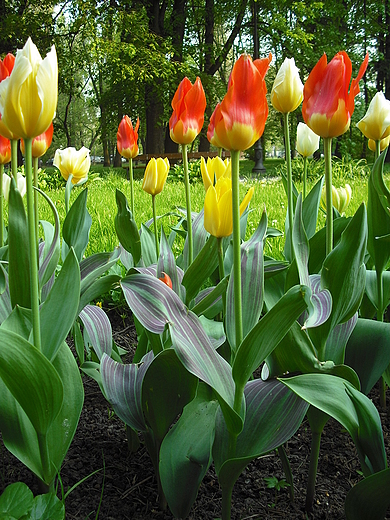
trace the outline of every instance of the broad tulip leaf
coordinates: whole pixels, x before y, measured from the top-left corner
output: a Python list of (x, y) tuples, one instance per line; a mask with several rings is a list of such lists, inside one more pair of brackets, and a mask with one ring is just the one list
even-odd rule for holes
[(335, 326), (328, 337), (324, 352), (324, 360), (332, 360), (336, 364), (341, 364), (345, 362), (345, 351), (347, 343), (356, 325), (358, 318), (358, 314), (357, 312), (346, 322)]
[(232, 373), (237, 386), (243, 389), (253, 373), (277, 346), (297, 319), (307, 307), (307, 303), (310, 296), (310, 288), (295, 286), (288, 291), (261, 319), (245, 338), (238, 349), (233, 365)]
[[(259, 320), (262, 311), (264, 290), (263, 242), (267, 228), (267, 218), (266, 213), (264, 210), (258, 228), (249, 240), (241, 245), (241, 276), (242, 320), (243, 336), (247, 335)], [(234, 274), (232, 269), (227, 290), (226, 309), (226, 330), (229, 343), (231, 348), (235, 352), (238, 346), (236, 345), (235, 328), (234, 295)]]
[(218, 264), (218, 250), (217, 239), (211, 235), (202, 249), (194, 259), (193, 263), (189, 266), (184, 275), (182, 283), (186, 289), (186, 303), (188, 304), (195, 296), (205, 281), (209, 278), (216, 268)]
[(128, 205), (128, 202), (125, 195), (118, 189), (116, 191), (116, 200), (118, 211), (114, 220), (115, 228), (119, 241), (123, 248), (131, 254), (134, 260), (134, 264), (137, 265), (141, 257), (141, 241), (137, 225), (134, 219), (131, 211)]
[(103, 353), (101, 361), (101, 374), (104, 391), (115, 412), (124, 423), (136, 430), (146, 431), (147, 427), (144, 420), (142, 405), (142, 385), (145, 374), (153, 359), (153, 353), (151, 352), (142, 359), (141, 364), (132, 364), (124, 365), (115, 361)]
[[(197, 214), (192, 212), (192, 222), (193, 244), (193, 258), (195, 259), (204, 247), (208, 238), (209, 234), (204, 227), (204, 208)], [(188, 241), (186, 236), (183, 253), (184, 270), (187, 270), (189, 261), (188, 260)]]
[(310, 336), (319, 353), (319, 359), (325, 360), (324, 351), (327, 338), (334, 327), (349, 320), (357, 311), (363, 297), (365, 284), (366, 270), (364, 262), (366, 249), (367, 235), (366, 210), (364, 204), (362, 204), (342, 234), (338, 244), (325, 259), (321, 273), (321, 287), (328, 289), (332, 296), (332, 311), (327, 321), (318, 327), (309, 329)]
[(27, 308), (31, 308), (30, 281), (30, 271), (29, 250), (28, 246), (29, 242), (27, 220), (22, 197), (16, 187), (14, 180), (12, 178), (10, 187), (9, 200), (9, 211), (8, 242), (9, 246), (8, 253), (9, 264), (8, 268), (9, 284), (9, 289), (12, 308), (18, 305)]
[[(322, 227), (309, 241), (310, 252), (309, 265), (309, 274), (315, 274), (320, 273), (324, 261), (326, 256), (326, 227)], [(352, 218), (340, 217), (333, 220), (333, 241), (335, 247), (338, 243), (342, 233)]]
[(2, 330), (8, 330), (13, 332), (24, 338), (25, 340), (29, 340), (32, 328), (32, 314), (30, 309), (23, 309), (22, 307), (16, 306), (2, 324), (1, 327)]
[(109, 253), (107, 252), (97, 253), (84, 259), (80, 262), (81, 294), (83, 294), (95, 281), (98, 278), (108, 271), (113, 266), (116, 264), (120, 257), (120, 248), (118, 247), (114, 249), (114, 251)]
[(60, 224), (58, 212), (52, 200), (42, 191), (37, 188), (35, 188), (45, 199), (49, 205), (52, 211), (54, 219), (54, 227), (49, 223), (45, 221), (40, 221), (41, 226), (43, 227), (45, 239), (45, 245), (42, 256), (39, 263), (39, 282), (41, 287), (50, 279), (55, 272), (60, 256)]
[(120, 259), (127, 271), (133, 267), (134, 267), (134, 262), (132, 254), (130, 253), (120, 244), (119, 246), (120, 250)]
[[(53, 365), (46, 359), (44, 355), (23, 338), (13, 332), (0, 329), (0, 376), (12, 394), (26, 413), (38, 434), (44, 435), (47, 431), (57, 415), (62, 405), (63, 393), (63, 385)], [(23, 380), (23, 385), (19, 384)]]
[(302, 218), (304, 226), (307, 236), (309, 240), (313, 237), (316, 231), (317, 222), (318, 218), (318, 213), (321, 199), (322, 189), (324, 181), (325, 176), (322, 176), (313, 187), (309, 192), (307, 196), (303, 201), (302, 210)]
[(12, 308), (8, 280), (9, 280), (7, 272), (4, 269), (0, 263), (0, 269), (4, 275), (6, 286), (5, 290), (0, 294), (0, 324), (4, 322), (12, 311)]
[(154, 333), (161, 334), (168, 324), (172, 340), (172, 343), (178, 357), (189, 372), (208, 384), (216, 391), (220, 398), (220, 403), (227, 421), (229, 429), (239, 432), (242, 426), (242, 419), (233, 408), (234, 400), (234, 384), (230, 366), (214, 349), (201, 324), (199, 318), (186, 307), (173, 290), (167, 287), (163, 282), (152, 276), (144, 274), (131, 274), (124, 278), (121, 283), (127, 303), (138, 320), (145, 328)]
[(390, 324), (367, 319), (359, 318), (346, 346), (345, 357), (345, 363), (353, 368), (358, 374), (361, 384), (361, 391), (367, 395), (386, 369), (389, 364), (390, 356)]
[[(157, 265), (157, 276), (160, 277), (162, 276), (162, 272), (165, 272), (170, 278), (172, 282), (172, 287), (176, 294), (180, 297), (182, 292), (181, 282), (184, 273), (176, 265), (176, 261), (168, 242), (163, 228), (161, 228), (160, 253)], [(180, 272), (180, 277), (179, 279), (178, 272)]]
[(89, 234), (92, 222), (91, 217), (87, 209), (87, 197), (88, 189), (83, 189), (70, 208), (68, 213), (65, 218), (62, 230), (63, 238), (68, 248), (63, 248), (63, 261), (67, 255), (70, 248), (73, 247), (78, 261), (80, 262), (89, 241)]
[(215, 421), (215, 415), (219, 405), (217, 400), (213, 399), (211, 389), (200, 382), (195, 399), (185, 406), (181, 417), (169, 431), (162, 442), (159, 459), (159, 471), (163, 490), (170, 509), (176, 518), (186, 518), (196, 498), (199, 487), (211, 463), (211, 452), (214, 439)]
[(14, 518), (19, 519), (28, 513), (32, 509), (34, 498), (33, 493), (25, 483), (21, 482), (17, 482), (7, 486), (0, 497), (0, 518), (3, 518), (3, 515), (7, 515)]
[(110, 275), (108, 274), (97, 279), (93, 282), (83, 291), (81, 291), (78, 309), (76, 315), (78, 315), (81, 311), (89, 302), (95, 300), (93, 299), (99, 298), (110, 290), (115, 285), (117, 285), (122, 276), (115, 274)]
[(188, 372), (178, 358), (173, 349), (168, 349), (161, 352), (154, 358), (144, 376), (142, 386), (142, 407), (146, 421), (153, 431), (156, 442), (160, 443), (168, 431), (171, 425), (177, 417), (183, 411), (183, 407), (189, 403), (195, 396), (198, 383), (198, 379)]
[(48, 494), (39, 495), (35, 497), (31, 511), (28, 520), (41, 520), (45, 519), (56, 520), (63, 520), (65, 517), (65, 507), (63, 502), (53, 493), (46, 493)]
[(216, 321), (212, 319), (209, 319), (204, 316), (198, 316), (203, 328), (207, 335), (213, 348), (216, 349), (220, 347), (224, 343), (226, 339), (223, 322)]
[(141, 224), (140, 236), (142, 253), (142, 257), (143, 265), (148, 266), (152, 265), (157, 263), (157, 259), (155, 241), (155, 237), (154, 233), (150, 228), (143, 224)]
[(334, 418), (344, 426), (351, 436), (357, 449), (364, 475), (368, 475), (386, 468), (386, 458), (381, 424), (379, 414), (373, 403), (363, 394), (356, 389), (351, 383), (339, 377), (327, 374), (305, 374), (288, 378), (279, 378), (282, 382), (308, 403)]
[(80, 318), (88, 334), (91, 343), (100, 361), (104, 352), (109, 356), (111, 355), (112, 347), (112, 329), (110, 321), (106, 313), (99, 307), (95, 305), (86, 305), (79, 315)]
[(345, 502), (345, 512), (347, 520), (382, 520), (386, 517), (386, 513), (390, 506), (390, 496), (389, 492), (390, 486), (390, 467), (367, 477), (354, 486), (347, 494)]
[[(228, 277), (225, 277), (220, 281), (216, 287), (209, 287), (198, 293), (198, 294), (193, 301), (194, 305), (191, 309), (195, 314), (199, 315), (204, 314), (210, 318), (214, 318), (222, 308), (222, 302), (221, 295), (226, 292), (228, 284)], [(211, 313), (211, 316), (208, 314)]]
[(245, 389), (246, 415), (243, 429), (237, 438), (235, 457), (229, 457), (229, 436), (221, 414), (217, 414), (215, 440), (213, 448), (214, 461), (220, 484), (224, 488), (231, 489), (239, 476), (248, 463), (254, 459), (265, 454), (281, 445), (294, 435), (301, 423), (308, 408), (308, 404), (276, 380), (264, 381), (260, 379), (256, 379), (247, 383)]
[[(375, 270), (370, 270), (366, 269), (366, 285), (365, 287), (366, 293), (371, 303), (378, 309), (377, 279), (377, 274)], [(386, 309), (390, 302), (390, 271), (382, 271), (382, 284), (383, 296), (382, 294), (383, 302), (383, 309)]]
[(80, 278), (79, 265), (72, 249), (67, 256), (60, 272), (48, 296), (40, 309), (41, 333), (41, 344), (42, 352), (49, 360), (53, 359), (62, 343), (66, 338), (77, 316), (77, 310), (79, 302), (80, 286)]

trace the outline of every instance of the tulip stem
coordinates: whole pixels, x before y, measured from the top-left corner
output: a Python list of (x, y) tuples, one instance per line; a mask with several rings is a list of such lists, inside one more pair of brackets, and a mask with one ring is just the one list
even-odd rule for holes
[(375, 161), (379, 158), (380, 152), (380, 140), (376, 140), (375, 143)]
[(284, 132), (285, 150), (287, 173), (287, 188), (288, 210), (289, 237), (290, 252), (291, 256), (291, 260), (293, 260), (292, 229), (293, 231), (293, 204), (292, 181), (292, 176), (291, 153), (290, 145), (289, 128), (289, 113), (283, 113)]
[(158, 238), (157, 219), (156, 210), (155, 195), (152, 195), (152, 199), (153, 217), (154, 227), (155, 237), (156, 257), (158, 263), (159, 253), (159, 242)]
[(304, 161), (303, 176), (303, 201), (306, 197), (306, 189), (307, 171), (307, 157), (304, 157)]
[(183, 143), (182, 148), (182, 153), (184, 173), (185, 187), (186, 202), (187, 218), (187, 228), (188, 250), (188, 266), (192, 265), (193, 259), (193, 246), (192, 223), (191, 201), (190, 190), (189, 175), (188, 166), (188, 162), (187, 145)]
[(17, 161), (18, 151), (18, 140), (16, 139), (12, 139), (11, 141), (10, 139), (11, 145), (11, 171), (12, 175), (17, 185), (17, 165), (18, 159)]
[(325, 179), (326, 201), (326, 256), (332, 251), (333, 247), (333, 215), (332, 192), (332, 155), (331, 157), (332, 138), (324, 138), (324, 148), (325, 170)]
[[(34, 219), (36, 238), (36, 242), (38, 248), (39, 236), (39, 222), (38, 199), (38, 194), (37, 190), (34, 190)], [(34, 156), (33, 161), (33, 184), (35, 188), (38, 188), (38, 158)], [(39, 259), (39, 254), (38, 257)]]
[(35, 347), (41, 351), (40, 323), (39, 306), (38, 267), (37, 246), (35, 230), (35, 218), (34, 205), (33, 182), (32, 159), (32, 139), (30, 138), (25, 139), (25, 162), (26, 184), (27, 210), (29, 241), (30, 270), (31, 304), (33, 323), (33, 338)]
[(131, 158), (129, 158), (129, 175), (130, 189), (130, 193), (131, 211), (134, 219), (134, 189), (133, 170), (133, 159)]
[(235, 351), (237, 351), (242, 341), (243, 337), (242, 312), (241, 277), (241, 261), (240, 238), (240, 214), (239, 191), (239, 161), (240, 151), (231, 150), (232, 179), (232, 195), (233, 229), (233, 264), (234, 286), (234, 307), (236, 340)]
[(0, 163), (0, 247), (3, 247), (4, 241), (4, 218), (3, 199), (4, 199), (3, 194), (3, 185), (4, 165)]

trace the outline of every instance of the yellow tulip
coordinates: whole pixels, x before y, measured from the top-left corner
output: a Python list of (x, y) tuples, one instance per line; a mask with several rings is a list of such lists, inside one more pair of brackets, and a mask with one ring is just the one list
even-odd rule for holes
[[(219, 238), (231, 235), (233, 229), (232, 212), (232, 186), (231, 179), (223, 176), (217, 182), (215, 186), (210, 185), (206, 193), (204, 205), (204, 228), (212, 235)], [(240, 206), (240, 216), (248, 205), (253, 195), (254, 189), (252, 186), (245, 196)]]
[(58, 93), (58, 69), (56, 52), (53, 46), (43, 61), (37, 48), (29, 37), (23, 49), (17, 51), (14, 67), (11, 74), (0, 83), (0, 110), (2, 121), (9, 131), (21, 138), (26, 139), (37, 137), (47, 130), (55, 115)]
[(209, 158), (205, 161), (204, 157), (201, 157), (201, 172), (204, 185), (206, 190), (223, 176), (231, 178), (231, 167), (230, 162), (226, 158), (224, 162), (220, 157)]
[(53, 165), (57, 167), (60, 171), (65, 180), (68, 180), (69, 176), (73, 176), (71, 181), (73, 185), (78, 185), (83, 184), (87, 180), (91, 162), (88, 149), (84, 147), (77, 151), (74, 147), (69, 147), (62, 150), (56, 149)]
[[(350, 185), (346, 183), (345, 187), (335, 188), (332, 184), (332, 204), (337, 210), (341, 216), (345, 212), (351, 200), (352, 192)], [(321, 202), (321, 206), (326, 212), (326, 197), (325, 186), (322, 191)]]
[(142, 187), (143, 190), (153, 196), (159, 194), (163, 189), (166, 181), (170, 166), (169, 162), (167, 158), (151, 158), (147, 165), (144, 176)]
[(303, 85), (299, 75), (299, 71), (295, 64), (294, 58), (286, 58), (283, 63), (278, 72), (273, 85), (271, 93), (271, 102), (276, 110), (282, 113), (289, 113), (294, 111), (301, 103), (303, 99)]
[[(390, 142), (390, 135), (380, 140), (380, 152), (381, 152), (387, 148), (389, 146)], [(369, 139), (368, 142), (368, 146), (371, 151), (376, 152), (376, 141), (372, 139)]]
[(390, 100), (387, 100), (382, 92), (377, 92), (371, 101), (365, 115), (357, 124), (357, 126), (367, 139), (378, 140), (383, 139), (390, 135)]
[(308, 157), (312, 155), (319, 147), (319, 141), (320, 137), (316, 134), (305, 124), (300, 122), (297, 128), (297, 137), (296, 148), (299, 153), (302, 157)]

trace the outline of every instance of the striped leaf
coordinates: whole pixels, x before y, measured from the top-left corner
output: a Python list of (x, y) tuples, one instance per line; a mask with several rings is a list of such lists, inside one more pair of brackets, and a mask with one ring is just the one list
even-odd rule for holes
[[(204, 247), (209, 235), (204, 226), (204, 208), (197, 214), (192, 211), (192, 222), (193, 244), (193, 254), (194, 260)], [(186, 237), (183, 253), (184, 270), (187, 270), (188, 266), (188, 241)]]
[(229, 429), (236, 432), (241, 430), (242, 424), (242, 418), (233, 410), (234, 396), (234, 384), (230, 365), (216, 352), (202, 326), (199, 318), (186, 307), (176, 294), (157, 278), (143, 274), (133, 274), (122, 279), (121, 285), (128, 305), (139, 321), (145, 328), (160, 335), (168, 324), (173, 346), (178, 357), (189, 372), (208, 384), (215, 390), (219, 397)]
[(162, 227), (160, 243), (160, 253), (157, 265), (157, 276), (161, 277), (164, 271), (171, 279), (172, 283), (172, 287), (176, 294), (180, 297), (183, 290), (181, 283), (184, 274), (182, 270), (176, 266), (176, 261), (168, 242), (164, 231)]
[(140, 235), (142, 255), (142, 265), (148, 266), (157, 263), (157, 259), (155, 241), (155, 237), (154, 232), (150, 230), (151, 229), (144, 224), (141, 224)]
[[(324, 360), (332, 360), (336, 364), (340, 364), (344, 363), (345, 352), (346, 346), (350, 337), (353, 332), (358, 320), (358, 313), (356, 312), (347, 322), (337, 325), (331, 332), (327, 340), (324, 352)], [(348, 363), (348, 365), (353, 366)]]
[(107, 315), (100, 307), (93, 305), (86, 305), (79, 315), (88, 334), (89, 339), (100, 361), (104, 352), (109, 356), (111, 355), (112, 347), (112, 329), (110, 321), (107, 316)]
[(43, 221), (39, 221), (44, 230), (45, 242), (45, 246), (42, 257), (39, 262), (39, 281), (41, 288), (50, 279), (55, 272), (60, 255), (60, 225), (59, 216), (56, 207), (50, 198), (42, 191), (35, 187), (39, 194), (43, 196), (50, 207), (52, 211), (54, 219), (54, 228), (50, 223)]
[(146, 431), (147, 429), (144, 419), (142, 407), (142, 387), (143, 379), (148, 368), (153, 359), (153, 353), (150, 353), (145, 356), (140, 364), (132, 364), (124, 365), (113, 360), (104, 353), (101, 360), (100, 370), (101, 374), (104, 391), (107, 398), (114, 408), (115, 412), (122, 421), (136, 430)]
[[(249, 241), (245, 242), (241, 245), (241, 284), (242, 316), (243, 336), (245, 337), (257, 323), (261, 315), (263, 304), (264, 285), (263, 242), (267, 228), (267, 219), (266, 212), (264, 211), (257, 229)], [(231, 348), (235, 352), (237, 348), (235, 334), (234, 292), (234, 274), (232, 270), (230, 277), (227, 291), (226, 308), (226, 331), (228, 340)]]
[(12, 311), (12, 308), (10, 295), (8, 279), (8, 274), (0, 264), (0, 268), (3, 273), (5, 280), (5, 289), (0, 295), (0, 324), (4, 322)]
[(390, 496), (389, 492), (390, 486), (390, 467), (368, 477), (356, 484), (347, 494), (345, 502), (345, 512), (347, 520), (382, 520), (386, 517), (386, 513), (389, 509), (390, 505)]

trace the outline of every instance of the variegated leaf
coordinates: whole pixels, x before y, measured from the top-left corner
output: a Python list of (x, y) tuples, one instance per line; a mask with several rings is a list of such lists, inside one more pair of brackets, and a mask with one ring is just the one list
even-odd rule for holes
[(93, 305), (86, 305), (79, 315), (88, 334), (91, 343), (100, 361), (102, 357), (103, 353), (105, 353), (109, 356), (111, 355), (112, 347), (112, 329), (110, 321), (107, 316), (107, 315), (100, 307)]

